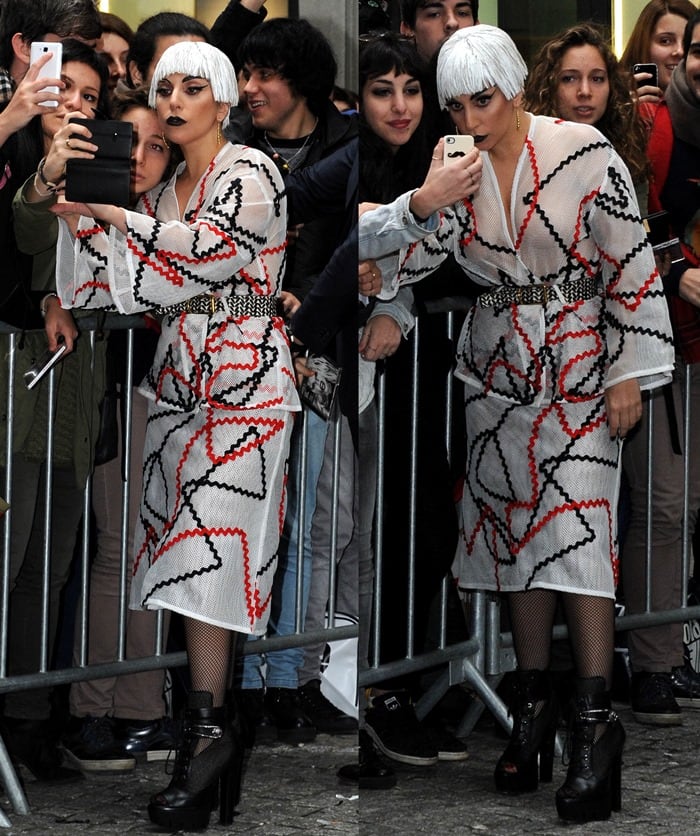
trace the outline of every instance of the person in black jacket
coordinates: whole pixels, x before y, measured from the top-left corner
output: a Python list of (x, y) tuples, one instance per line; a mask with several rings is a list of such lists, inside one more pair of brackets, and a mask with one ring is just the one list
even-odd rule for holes
[[(252, 131), (247, 143), (271, 156), (285, 176), (324, 159), (357, 137), (356, 118), (340, 114), (329, 99), (338, 69), (331, 46), (323, 34), (306, 20), (277, 19), (263, 22), (249, 33), (239, 49), (236, 64), (243, 76), (243, 96), (252, 120)], [(304, 652), (301, 647), (266, 654), (267, 670), (263, 681), (261, 658), (257, 654), (244, 657), (242, 676), (242, 703), (256, 723), (258, 741), (271, 734), (286, 742), (302, 742), (312, 740), (319, 726), (325, 731), (348, 732), (355, 730), (355, 722), (330, 712), (315, 684), (300, 690), (298, 674)], [(344, 223), (344, 206), (302, 225), (290, 227), (284, 285), (286, 310), (291, 314), (304, 300), (340, 242)], [(270, 632), (285, 636), (295, 630), (298, 525), (296, 510), (301, 500), (298, 481), (301, 432), (298, 422), (292, 442), (287, 512), (274, 589)], [(316, 488), (322, 464), (327, 423), (310, 410), (306, 415), (307, 445), (304, 542), (302, 614), (305, 610), (311, 579), (311, 523), (316, 501)]]

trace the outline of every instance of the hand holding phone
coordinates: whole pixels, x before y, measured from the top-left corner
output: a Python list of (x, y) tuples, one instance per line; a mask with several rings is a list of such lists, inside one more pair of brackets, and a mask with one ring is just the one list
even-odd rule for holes
[(67, 349), (66, 343), (61, 343), (58, 348), (54, 351), (47, 349), (30, 367), (23, 375), (26, 387), (29, 391), (36, 386), (39, 382), (58, 361)]
[[(44, 42), (36, 41), (31, 43), (30, 52), (30, 66), (34, 64), (42, 57), (48, 54), (52, 57), (41, 69), (42, 77), (56, 79), (60, 79), (62, 66), (62, 42)], [(51, 93), (55, 95), (59, 94), (59, 88), (54, 85), (50, 85), (45, 88), (42, 88), (42, 92)], [(58, 107), (59, 100), (47, 100), (39, 103), (43, 106), (52, 107)]]
[[(633, 75), (635, 76), (637, 88), (648, 86), (659, 87), (659, 79), (658, 66), (654, 63), (638, 63), (633, 65)], [(648, 79), (636, 79), (637, 75), (642, 73), (650, 75), (652, 76)]]

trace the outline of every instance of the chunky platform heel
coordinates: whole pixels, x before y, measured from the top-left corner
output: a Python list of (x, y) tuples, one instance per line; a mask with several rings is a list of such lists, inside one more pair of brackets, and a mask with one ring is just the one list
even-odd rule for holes
[[(207, 692), (191, 692), (184, 715), (182, 739), (177, 752), (172, 780), (167, 788), (151, 798), (148, 808), (149, 816), (152, 822), (170, 831), (204, 829), (208, 826), (211, 812), (219, 806), (222, 824), (230, 824), (233, 818), (233, 811), (239, 799), (243, 749), (237, 723), (228, 723), (226, 708), (212, 708), (212, 695)], [(200, 739), (213, 740), (199, 755), (193, 755)]]
[(242, 743), (242, 736), (234, 723), (233, 731), (234, 735), (234, 748), (233, 753), (225, 770), (222, 774), (219, 781), (219, 822), (223, 825), (230, 825), (233, 821), (235, 809), (240, 800), (244, 758), (244, 747)]
[[(576, 685), (576, 695), (571, 732), (571, 756), (566, 781), (556, 793), (556, 805), (559, 816), (564, 820), (580, 822), (595, 821), (608, 819), (612, 812), (621, 810), (621, 772), (625, 733), (617, 714), (611, 710), (609, 693), (605, 689), (605, 680), (599, 677), (588, 679), (578, 679)], [(601, 724), (606, 724), (608, 728), (596, 739), (597, 727)]]
[(510, 794), (530, 792), (537, 790), (540, 781), (550, 783), (552, 779), (554, 748), (558, 718), (557, 702), (552, 690), (548, 674), (539, 670), (518, 670), (517, 674), (516, 693), (511, 712), (513, 716), (513, 728), (510, 741), (497, 764), (494, 776), (497, 790)]

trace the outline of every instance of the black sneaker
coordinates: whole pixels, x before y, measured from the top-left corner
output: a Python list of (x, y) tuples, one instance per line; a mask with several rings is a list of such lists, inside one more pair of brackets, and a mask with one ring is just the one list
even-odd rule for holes
[(380, 751), (388, 757), (399, 762), (417, 766), (429, 766), (438, 763), (438, 750), (427, 729), (422, 726), (418, 720), (409, 697), (405, 692), (390, 692), (373, 698), (365, 714), (366, 730)]
[(298, 692), (300, 705), (319, 732), (333, 735), (356, 734), (358, 729), (358, 723), (354, 718), (344, 713), (329, 701), (322, 693), (320, 689), (320, 680), (311, 680), (300, 687)]
[(167, 760), (171, 752), (177, 749), (177, 728), (175, 723), (170, 717), (165, 717), (156, 720), (144, 721), (125, 719), (118, 719), (114, 721), (114, 734), (116, 739), (126, 753), (139, 760), (144, 758), (147, 762)]
[(437, 725), (426, 726), (427, 732), (437, 751), (439, 761), (462, 761), (467, 759), (469, 755), (466, 745), (455, 736), (448, 731)]
[(640, 672), (632, 674), (631, 689), (631, 706), (633, 715), (636, 720), (643, 724), (666, 726), (682, 724), (681, 710), (674, 696), (671, 674), (663, 672)]
[(317, 729), (302, 707), (300, 701), (298, 689), (294, 688), (267, 688), (265, 695), (265, 707), (276, 727), (278, 740), (285, 743), (294, 744), (311, 742), (316, 738)]
[(95, 717), (73, 718), (68, 730), (64, 735), (61, 744), (67, 761), (84, 772), (119, 772), (133, 769), (136, 764), (135, 758), (127, 753), (115, 737), (113, 719), (109, 717)]
[(684, 708), (700, 708), (700, 674), (695, 670), (687, 663), (683, 666), (673, 668), (670, 675), (671, 679), (673, 695), (678, 705)]
[(275, 742), (277, 738), (277, 732), (273, 720), (265, 706), (265, 693), (263, 689), (251, 689), (247, 688), (235, 690), (236, 703), (242, 717), (244, 733), (244, 743), (247, 748), (252, 748), (256, 745), (269, 745)]
[(396, 774), (393, 769), (378, 753), (372, 740), (365, 730), (361, 729), (359, 733), (359, 753), (358, 762), (342, 766), (336, 773), (343, 782), (356, 784), (360, 789), (388, 789), (394, 787), (397, 782)]

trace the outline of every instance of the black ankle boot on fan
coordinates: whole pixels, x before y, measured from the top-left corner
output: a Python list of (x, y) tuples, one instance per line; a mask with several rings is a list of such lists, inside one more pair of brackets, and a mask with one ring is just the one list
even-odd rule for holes
[(557, 812), (562, 819), (579, 822), (594, 821), (608, 819), (613, 811), (621, 810), (621, 773), (622, 753), (625, 740), (625, 732), (615, 712), (611, 710), (610, 696), (605, 687), (605, 680), (600, 677), (576, 680), (576, 694), (571, 723), (571, 755), (566, 781), (556, 793)]
[[(212, 695), (208, 692), (190, 692), (184, 718), (181, 740), (177, 753), (172, 780), (167, 788), (152, 798), (148, 807), (149, 816), (152, 822), (171, 831), (205, 829), (208, 825), (211, 811), (216, 809), (218, 800), (220, 823), (226, 825), (232, 822), (234, 809), (239, 800), (244, 748), (241, 741), (236, 718), (231, 722), (224, 707), (212, 708)], [(198, 755), (194, 754), (198, 744), (204, 738), (212, 741)]]
[(516, 675), (516, 687), (510, 710), (513, 717), (513, 728), (509, 744), (497, 764), (495, 774), (496, 787), (499, 791), (511, 794), (537, 791), (539, 781), (548, 782), (552, 780), (554, 744), (558, 719), (557, 701), (553, 693), (548, 672), (539, 670), (517, 670)]

